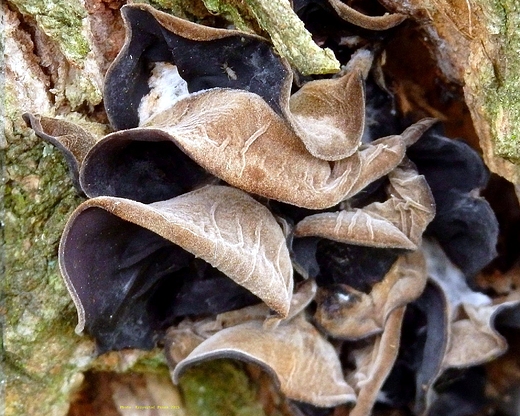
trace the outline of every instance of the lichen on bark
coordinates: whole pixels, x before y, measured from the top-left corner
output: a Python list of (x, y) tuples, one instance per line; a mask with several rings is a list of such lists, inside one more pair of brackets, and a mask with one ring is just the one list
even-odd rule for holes
[(518, 52), (520, 48), (520, 33), (517, 29), (520, 25), (520, 5), (515, 1), (503, 0), (489, 2), (492, 14), (496, 18), (488, 20), (487, 31), (495, 36), (496, 48), (496, 54), (492, 62), (493, 66), (493, 73), (482, 71), (481, 76), (482, 82), (485, 87), (483, 91), (485, 107), (490, 116), (490, 124), (495, 140), (495, 150), (496, 154), (520, 166), (520, 56)]
[(69, 0), (65, 1), (49, 0), (45, 1), (37, 0), (10, 0), (23, 14), (34, 17), (38, 24), (48, 36), (58, 41), (63, 52), (67, 58), (73, 63), (80, 64), (86, 56), (90, 50), (89, 44), (82, 31), (83, 21), (86, 17), (87, 13), (82, 4), (79, 0)]
[[(55, 85), (53, 89), (58, 105), (64, 98), (73, 109), (77, 109), (84, 104), (94, 106), (100, 103), (102, 99), (102, 79), (99, 66), (95, 56), (96, 52), (88, 37), (88, 29), (87, 12), (83, 3), (78, 0), (56, 1), (30, 0), (30, 1), (10, 0), (9, 5), (27, 19), (34, 19), (37, 31), (41, 31), (41, 35), (35, 36), (37, 46), (41, 38), (47, 37), (54, 43), (53, 48), (48, 50), (43, 55), (42, 66), (53, 67), (57, 58), (55, 54), (63, 54), (64, 59), (59, 60), (62, 84)], [(40, 43), (46, 43), (44, 38)], [(50, 68), (51, 72), (57, 70)]]
[(265, 412), (256, 398), (256, 389), (247, 376), (239, 363), (228, 360), (213, 360), (191, 368), (182, 376), (180, 384), (185, 400), (187, 411), (191, 414), (199, 416), (264, 416)]
[[(15, 9), (3, 4), (2, 11), (4, 20), (2, 49), (9, 58), (1, 67), (6, 81), (2, 85), (2, 104), (5, 139), (2, 143), (2, 228), (3, 278), (1, 283), (3, 327), (3, 365), (2, 384), (5, 388), (5, 416), (38, 414), (63, 415), (67, 412), (72, 392), (82, 380), (82, 371), (102, 365), (95, 357), (94, 341), (88, 337), (75, 334), (76, 312), (58, 270), (57, 257), (58, 242), (67, 218), (81, 200), (73, 189), (66, 164), (59, 151), (37, 139), (33, 132), (26, 127), (21, 116), (24, 111), (38, 112), (47, 115), (55, 115), (58, 109), (50, 91), (50, 76), (39, 66), (31, 34), (26, 32)], [(62, 102), (60, 110), (70, 120), (80, 120), (95, 134), (106, 134), (106, 126), (88, 121), (84, 115), (74, 112)], [(140, 363), (143, 354), (138, 353), (122, 371)], [(112, 370), (119, 368), (117, 360), (112, 360)]]
[(143, 3), (151, 5), (157, 9), (174, 15), (182, 18), (194, 21), (202, 21), (207, 18), (210, 14), (204, 5), (203, 0), (131, 0), (127, 3)]
[(4, 154), (4, 235), (3, 248), (5, 259), (5, 272), (2, 286), (6, 312), (6, 326), (4, 334), (6, 389), (6, 415), (45, 414), (64, 414), (68, 406), (68, 390), (81, 379), (76, 360), (80, 361), (92, 353), (91, 349), (92, 343), (77, 342), (73, 329), (75, 314), (66, 290), (59, 275), (56, 258), (57, 244), (66, 218), (79, 201), (71, 186), (66, 166), (58, 153), (49, 146), (37, 141), (22, 124), (20, 113), (7, 106), (6, 129), (7, 148)]

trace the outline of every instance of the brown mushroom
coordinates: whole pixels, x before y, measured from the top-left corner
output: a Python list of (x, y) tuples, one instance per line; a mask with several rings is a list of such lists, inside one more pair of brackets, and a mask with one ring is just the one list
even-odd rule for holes
[(357, 400), (355, 405), (348, 416), (363, 416), (370, 415), (380, 390), (389, 374), (393, 366), (398, 354), (401, 334), (401, 327), (406, 306), (402, 306), (392, 311), (388, 317), (383, 333), (376, 336), (372, 344), (360, 350), (354, 350), (351, 354), (355, 362), (356, 370), (347, 375), (346, 379), (353, 387), (357, 394)]
[(315, 214), (305, 218), (296, 225), (294, 233), (296, 237), (308, 237), (313, 236), (327, 238), (339, 242), (365, 246), (414, 250), (420, 245), (423, 233), (435, 215), (435, 202), (425, 179), (422, 175), (418, 175), (413, 165), (406, 161), (389, 173), (389, 185), (386, 191), (389, 198), (385, 203), (375, 202), (362, 208)]
[(330, 407), (349, 402), (355, 401), (355, 395), (352, 389), (344, 380), (340, 362), (334, 349), (308, 321), (300, 314), (289, 321), (285, 321), (273, 329), (265, 330), (260, 320), (251, 321), (219, 331), (195, 348), (191, 354), (177, 365), (172, 373), (173, 382), (178, 383), (184, 371), (191, 366), (206, 360), (222, 358), (232, 358), (259, 365), (272, 376), (282, 392), (289, 398), (323, 407)]
[[(186, 318), (179, 324), (168, 329), (165, 338), (165, 347), (166, 355), (171, 365), (174, 366), (189, 355), (194, 349), (206, 339), (224, 329), (255, 320), (263, 321), (264, 329), (270, 329), (274, 328), (283, 321), (280, 318), (272, 317), (266, 304), (261, 303), (239, 309), (221, 313), (216, 316), (196, 321)], [(291, 299), (291, 305), (289, 313), (285, 320), (289, 320), (302, 312), (310, 303), (315, 297), (317, 286), (313, 279), (309, 279), (298, 286)]]
[(369, 30), (386, 30), (396, 26), (404, 21), (408, 16), (399, 13), (389, 14), (387, 13), (382, 16), (368, 16), (358, 11), (339, 0), (328, 0), (331, 6), (333, 7), (340, 17), (348, 22)]
[(79, 192), (82, 192), (79, 182), (79, 171), (82, 163), (87, 153), (94, 145), (98, 141), (95, 137), (76, 124), (63, 120), (25, 113), (23, 118), (27, 125), (33, 129), (38, 137), (55, 146), (62, 152), (68, 165), (69, 171), (72, 177), (74, 185)]
[(447, 256), (437, 243), (426, 241), (424, 245), (425, 250), (429, 277), (438, 284), (447, 301), (447, 307), (445, 312), (449, 321), (448, 342), (442, 364), (442, 370), (452, 367), (460, 368), (477, 365), (491, 360), (504, 353), (507, 348), (507, 344), (504, 338), (494, 327), (494, 318), (501, 310), (518, 305), (520, 301), (503, 302), (495, 306), (487, 295), (470, 289), (462, 272), (449, 260)]
[[(433, 121), (426, 119), (406, 129), (402, 134), (381, 139), (348, 157), (332, 163), (316, 158), (309, 153), (299, 138), (279, 116), (258, 95), (238, 90), (214, 89), (191, 95), (178, 101), (174, 106), (152, 118), (143, 129), (147, 129), (151, 135), (165, 134), (206, 170), (230, 184), (249, 192), (310, 209), (318, 209), (330, 207), (355, 194), (376, 179), (388, 173), (402, 161), (407, 144), (416, 141), (431, 125)], [(124, 131), (114, 135), (125, 135)]]
[(288, 105), (284, 107), (285, 111), (285, 116), (310, 153), (317, 158), (330, 161), (340, 160), (350, 156), (359, 149), (364, 129), (365, 119), (365, 103), (364, 84), (362, 74), (355, 66), (348, 73), (339, 78), (312, 81), (305, 84), (294, 94), (290, 98)]
[[(423, 296), (426, 308), (426, 313), (436, 315), (438, 321), (428, 324), (428, 338), (424, 346), (426, 360), (418, 377), (416, 409), (419, 414), (433, 406), (436, 395), (434, 391), (435, 382), (450, 368), (466, 368), (485, 363), (504, 353), (507, 348), (507, 342), (494, 326), (495, 317), (503, 310), (519, 305), (518, 301), (505, 302), (494, 305), (488, 296), (470, 289), (461, 271), (453, 265), (437, 242), (425, 240), (423, 245), (429, 277), (433, 283)], [(434, 330), (443, 332), (435, 334)], [(439, 319), (440, 310), (443, 316)]]

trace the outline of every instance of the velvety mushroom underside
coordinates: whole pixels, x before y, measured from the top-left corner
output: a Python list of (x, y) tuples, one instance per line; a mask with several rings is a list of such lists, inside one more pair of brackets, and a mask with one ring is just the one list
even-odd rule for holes
[(409, 148), (407, 154), (416, 165), (419, 172), (425, 176), (436, 202), (437, 214), (427, 229), (425, 234), (433, 236), (439, 241), (451, 260), (470, 278), (496, 256), (496, 246), (498, 235), (498, 223), (494, 213), (489, 204), (485, 199), (478, 196), (478, 191), (486, 186), (489, 176), (489, 172), (477, 152), (461, 140), (453, 140), (443, 136), (437, 127), (427, 132), (422, 139)]
[(211, 181), (215, 178), (202, 168), (190, 158), (170, 140), (168, 136), (159, 130), (149, 130), (135, 129), (111, 134), (99, 141), (86, 156), (80, 172), (80, 181), (82, 189), (89, 197), (104, 196), (112, 196), (131, 199), (139, 202), (148, 203), (169, 199), (190, 191), (196, 187)]

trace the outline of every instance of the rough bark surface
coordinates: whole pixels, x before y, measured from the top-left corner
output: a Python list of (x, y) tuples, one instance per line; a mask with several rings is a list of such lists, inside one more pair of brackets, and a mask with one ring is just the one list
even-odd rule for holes
[(515, 0), (487, 0), (483, 1), (469, 0), (452, 1), (444, 0), (413, 0), (405, 2), (390, 0), (380, 1), (391, 10), (405, 14), (418, 22), (427, 39), (427, 46), (433, 54), (438, 68), (447, 80), (462, 86), (466, 102), (483, 152), (484, 160), (490, 169), (514, 183), (520, 182), (520, 59), (518, 52), (520, 45), (520, 34), (518, 30), (520, 23), (520, 6)]

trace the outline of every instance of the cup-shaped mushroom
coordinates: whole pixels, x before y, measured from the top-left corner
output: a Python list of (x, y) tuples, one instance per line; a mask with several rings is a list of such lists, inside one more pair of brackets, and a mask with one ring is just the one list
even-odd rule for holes
[[(432, 394), (432, 389), (442, 372), (442, 364), (449, 342), (449, 320), (447, 312), (448, 307), (447, 300), (438, 284), (430, 280), (425, 287), (420, 297), (408, 306), (402, 332), (407, 335), (403, 339), (395, 366), (389, 376), (389, 382), (383, 387), (383, 393), (402, 403), (414, 399), (414, 413), (419, 414), (427, 414), (436, 394)], [(414, 392), (410, 392), (409, 384), (415, 385)], [(410, 351), (415, 351), (411, 355)], [(407, 385), (406, 389), (402, 388)]]
[[(383, 332), (377, 335), (365, 346), (351, 350), (348, 357), (350, 362), (355, 366), (355, 370), (346, 375), (347, 382), (352, 385), (357, 395), (357, 400), (355, 405), (349, 414), (351, 416), (363, 416), (372, 414), (373, 408), (384, 383), (391, 371), (398, 355), (401, 336), (401, 327), (406, 306), (403, 306), (394, 310), (389, 316)], [(345, 342), (343, 347), (347, 349), (350, 343)]]
[[(339, 284), (349, 286), (356, 290), (369, 293), (375, 283), (381, 282), (401, 252), (418, 249), (423, 233), (435, 214), (435, 204), (427, 183), (423, 175), (418, 175), (413, 165), (409, 161), (405, 160), (389, 174), (386, 189), (387, 200), (383, 202), (373, 202), (361, 208), (349, 208), (334, 212), (325, 212), (309, 215), (298, 222), (295, 227), (292, 247), (293, 259), (300, 273), (316, 278), (320, 286)], [(379, 199), (379, 191), (370, 197)]]
[(295, 228), (295, 237), (321, 237), (343, 243), (363, 246), (411, 250), (417, 249), (420, 244), (424, 231), (435, 215), (435, 201), (424, 176), (418, 174), (414, 166), (408, 160), (404, 160), (401, 164), (388, 174), (389, 183), (386, 190), (389, 199), (384, 202), (374, 202), (362, 208), (351, 209), (310, 215), (299, 222)]
[(271, 375), (287, 398), (323, 407), (331, 407), (355, 401), (354, 389), (345, 382), (338, 356), (333, 346), (300, 314), (291, 320), (284, 322), (272, 329), (266, 330), (258, 319), (221, 330), (197, 346), (186, 358), (176, 365), (172, 373), (173, 382), (177, 383), (186, 369), (203, 361), (222, 358), (231, 358), (258, 365)]
[(425, 176), (434, 197), (437, 208), (437, 214), (428, 228), (428, 234), (434, 237), (440, 242), (450, 259), (469, 277), (473, 277), (497, 255), (496, 248), (498, 233), (498, 221), (488, 202), (483, 198), (478, 196), (478, 191), (486, 186), (489, 178), (489, 173), (479, 154), (463, 141), (444, 137), (440, 128), (429, 130), (420, 141), (410, 147), (407, 154), (416, 165), (420, 174)]
[[(123, 48), (107, 73), (104, 98), (107, 114), (114, 128), (119, 129), (134, 128), (147, 122), (166, 106), (174, 104), (181, 96), (213, 88), (229, 88), (248, 91), (260, 95), (277, 115), (283, 115), (312, 155), (330, 161), (344, 159), (357, 151), (363, 132), (365, 99), (362, 75), (354, 64), (342, 78), (307, 82), (290, 100), (292, 74), (288, 63), (277, 55), (269, 43), (263, 38), (238, 31), (212, 28), (196, 24), (158, 11), (147, 5), (126, 5), (122, 10), (126, 31), (126, 40)], [(386, 21), (388, 17), (379, 18)]]
[(293, 283), (291, 262), (282, 230), (270, 212), (262, 205), (240, 190), (221, 186), (207, 186), (175, 198), (147, 205), (127, 199), (111, 197), (98, 197), (86, 201), (74, 212), (67, 225), (60, 244), (59, 257), (61, 270), (78, 311), (79, 322), (76, 329), (80, 333), (84, 328), (96, 338), (101, 351), (130, 347), (151, 348), (154, 344), (154, 337), (177, 317), (187, 315), (213, 314), (263, 301), (282, 318), (288, 314), (291, 301)]
[[(144, 4), (135, 4), (122, 7), (122, 14), (126, 29), (126, 39), (123, 47), (107, 74), (105, 82), (104, 98), (106, 110), (110, 121), (115, 129), (124, 129), (136, 127), (145, 120), (139, 120), (139, 109), (142, 99), (153, 90), (153, 84), (164, 84), (150, 81), (153, 64), (157, 62), (165, 62), (175, 66), (178, 74), (186, 83), (187, 92), (191, 93), (216, 87), (232, 88), (251, 91), (260, 95), (276, 112), (281, 113), (281, 95), (289, 93), (292, 77), (292, 73), (287, 63), (276, 54), (267, 40), (258, 36), (238, 31), (213, 28), (190, 22), (156, 10)], [(163, 90), (152, 94), (170, 94)], [(171, 83), (167, 88), (173, 89)]]
[(330, 161), (340, 160), (352, 155), (360, 146), (365, 124), (365, 104), (364, 83), (360, 72), (355, 68), (340, 78), (311, 81), (305, 84), (294, 94), (290, 97), (289, 105), (284, 107), (285, 111), (285, 116), (310, 153), (318, 158)]
[(349, 6), (340, 0), (328, 0), (329, 4), (333, 7), (337, 14), (343, 19), (348, 22), (366, 29), (379, 31), (380, 30), (386, 30), (396, 26), (403, 22), (408, 16), (398, 13), (391, 13), (393, 14), (386, 13), (381, 16), (372, 16), (366, 15)]

